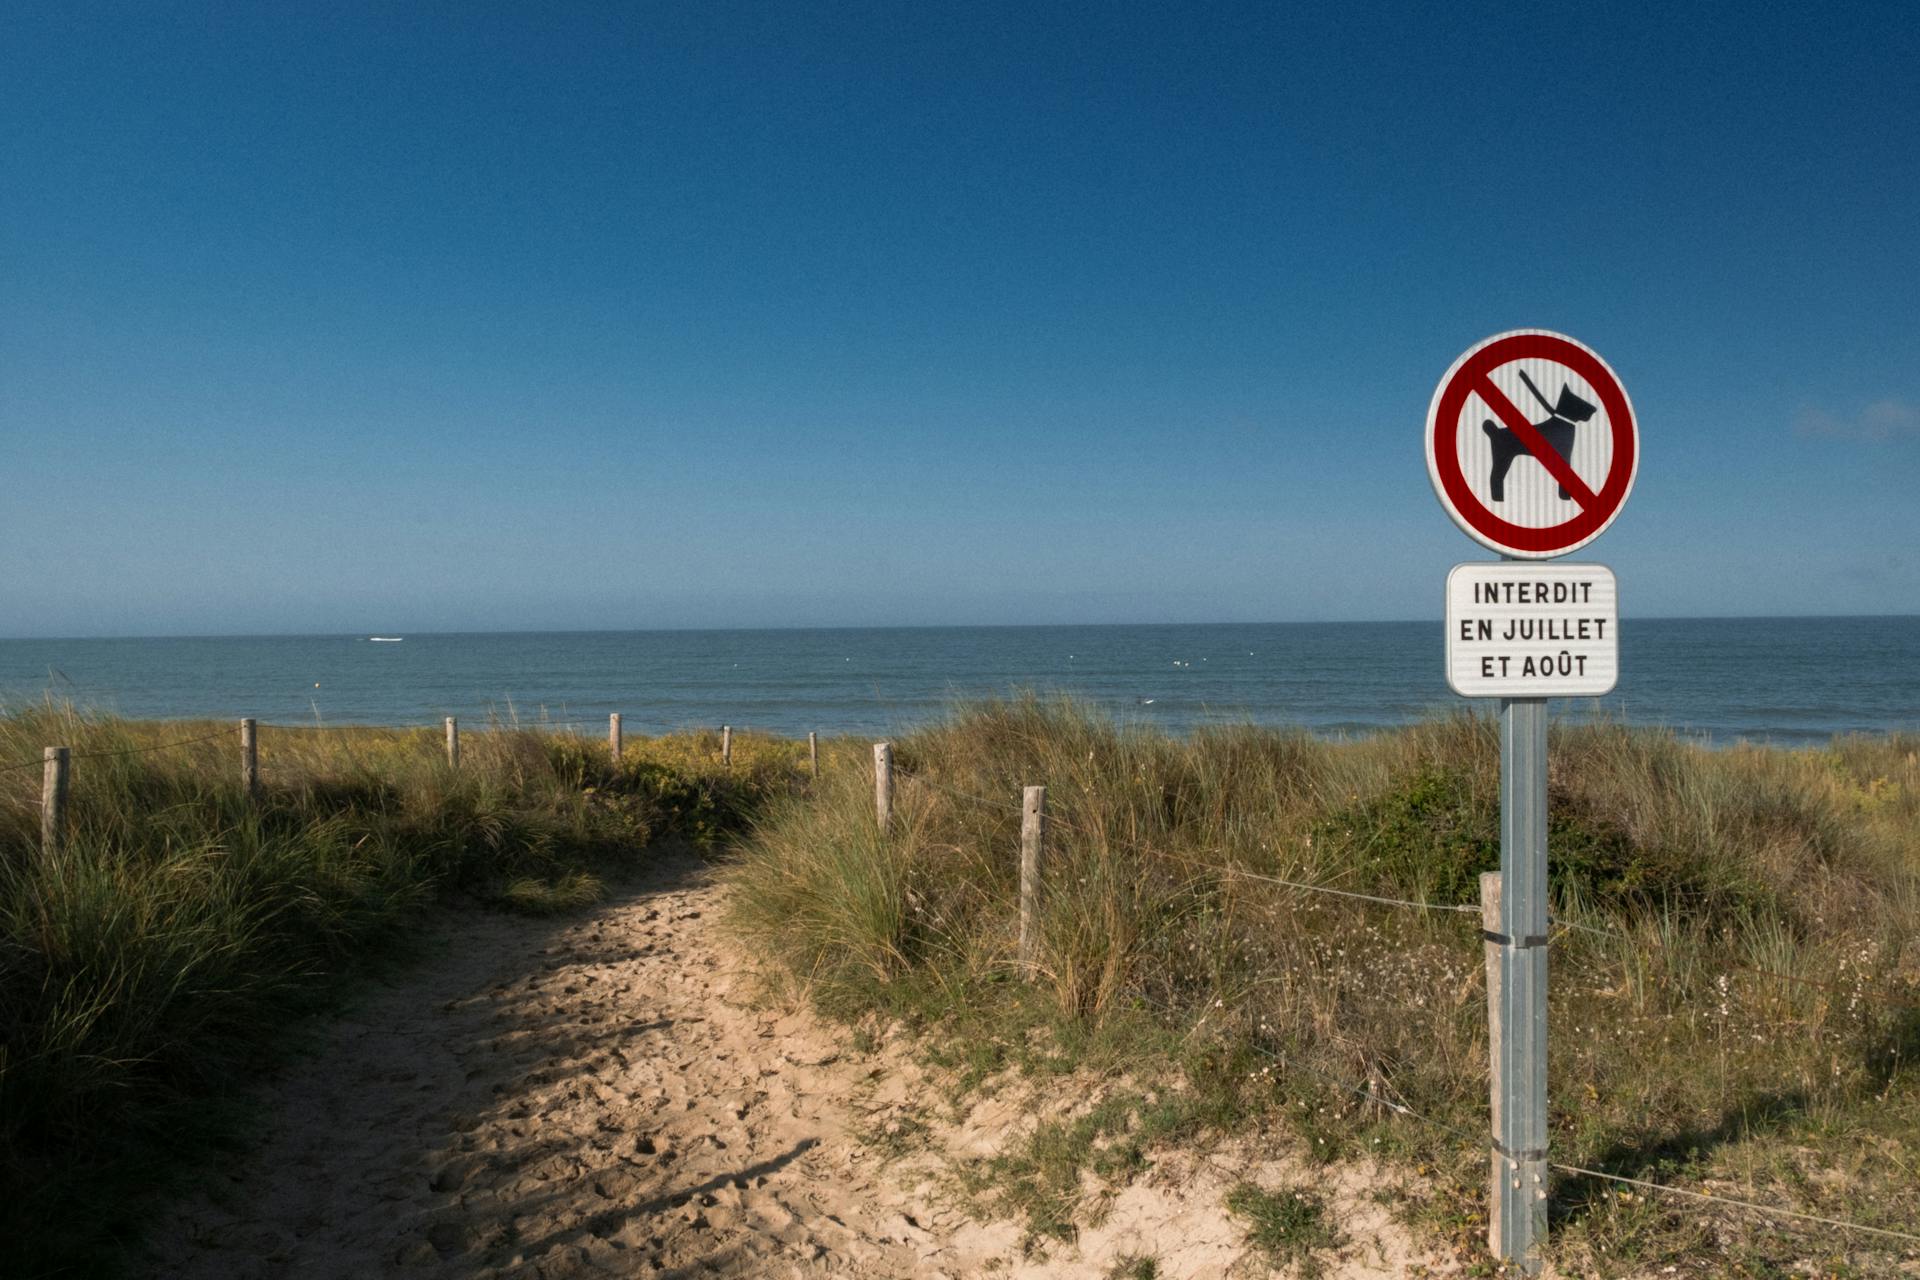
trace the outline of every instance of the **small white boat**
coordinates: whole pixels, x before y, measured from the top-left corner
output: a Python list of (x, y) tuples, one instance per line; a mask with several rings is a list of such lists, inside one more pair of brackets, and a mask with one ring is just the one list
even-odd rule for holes
[(372, 636), (368, 639), (373, 642), (401, 642), (405, 637), (394, 637)]

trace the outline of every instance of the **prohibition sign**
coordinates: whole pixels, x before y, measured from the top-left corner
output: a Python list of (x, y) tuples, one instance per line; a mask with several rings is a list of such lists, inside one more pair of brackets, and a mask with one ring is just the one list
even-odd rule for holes
[[(1573, 338), (1546, 331), (1521, 329), (1487, 338), (1459, 357), (1438, 385), (1430, 405), (1425, 437), (1429, 475), (1440, 502), (1463, 532), (1494, 551), (1517, 558), (1546, 559), (1570, 553), (1597, 538), (1616, 518), (1632, 488), (1638, 466), (1637, 427), (1624, 385), (1598, 354)], [(1507, 463), (1523, 455), (1535, 459), (1575, 510), (1566, 520), (1546, 525), (1519, 524), (1496, 511)], [(1494, 373), (1521, 360), (1543, 361), (1584, 381), (1600, 401), (1595, 407), (1563, 387), (1558, 409), (1522, 371), (1520, 377), (1548, 411), (1548, 421), (1537, 423), (1494, 381)], [(1464, 420), (1483, 420), (1506, 460), (1491, 477), (1468, 477), (1461, 465), (1460, 438)], [(1576, 471), (1568, 454), (1580, 432), (1606, 431), (1611, 447), (1604, 478), (1596, 487)], [(1492, 417), (1467, 412), (1475, 396), (1491, 411)], [(1580, 418), (1583, 409), (1590, 417), (1596, 409), (1604, 413), (1604, 423)]]

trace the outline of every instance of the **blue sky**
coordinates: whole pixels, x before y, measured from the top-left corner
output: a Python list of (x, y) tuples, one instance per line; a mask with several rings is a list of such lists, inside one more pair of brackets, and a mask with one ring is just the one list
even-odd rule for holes
[(1509, 327), (1558, 328), (1595, 346), (1626, 380), (1642, 426), (1643, 467), (1627, 510), (1583, 555), (1615, 566), (1625, 614), (1920, 613), (1920, 24), (1898, 6), (1484, 7), (757, 5), (71, 6), (10, 4), (0, 34), (0, 431), (8, 477), (0, 507), (0, 635), (1437, 618), (1446, 568), (1486, 554), (1451, 526), (1428, 487), (1420, 437), (1433, 383), (1466, 345)]

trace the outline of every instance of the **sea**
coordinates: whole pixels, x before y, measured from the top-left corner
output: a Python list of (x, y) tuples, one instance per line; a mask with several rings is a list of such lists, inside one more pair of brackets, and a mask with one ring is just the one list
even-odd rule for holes
[[(256, 718), (268, 724), (438, 725), (449, 714), (476, 726), (494, 722), (598, 732), (616, 710), (630, 735), (723, 724), (786, 735), (889, 735), (932, 721), (968, 701), (1025, 692), (1071, 695), (1125, 723), (1183, 733), (1201, 725), (1242, 722), (1346, 736), (1398, 725), (1467, 705), (1445, 684), (1441, 623), (1423, 622), (409, 634), (379, 641), (367, 635), (0, 640), (0, 706), (16, 707), (52, 696), (94, 711), (138, 718)], [(1807, 746), (1847, 733), (1920, 732), (1920, 617), (1622, 619), (1619, 685), (1607, 698), (1555, 701), (1554, 712), (1576, 718), (1605, 715), (1722, 743), (1748, 740)]]

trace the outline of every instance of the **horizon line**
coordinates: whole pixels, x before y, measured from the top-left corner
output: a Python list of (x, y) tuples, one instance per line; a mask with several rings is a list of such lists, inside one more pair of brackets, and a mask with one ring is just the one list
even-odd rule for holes
[[(913, 631), (1211, 627), (1444, 625), (1444, 617), (1427, 618), (1230, 621), (880, 624), (860, 625), (676, 626), (640, 627), (503, 628), (483, 630), (400, 630), (411, 636), (436, 637), (515, 635), (592, 635), (756, 632)], [(310, 639), (364, 639), (374, 633), (358, 631), (269, 631), (222, 633), (184, 632), (77, 635), (0, 635), (0, 643), (40, 643), (70, 641), (141, 640)], [(1720, 621), (1897, 620), (1920, 619), (1920, 613), (1840, 614), (1665, 614), (1623, 615), (1622, 621)]]

